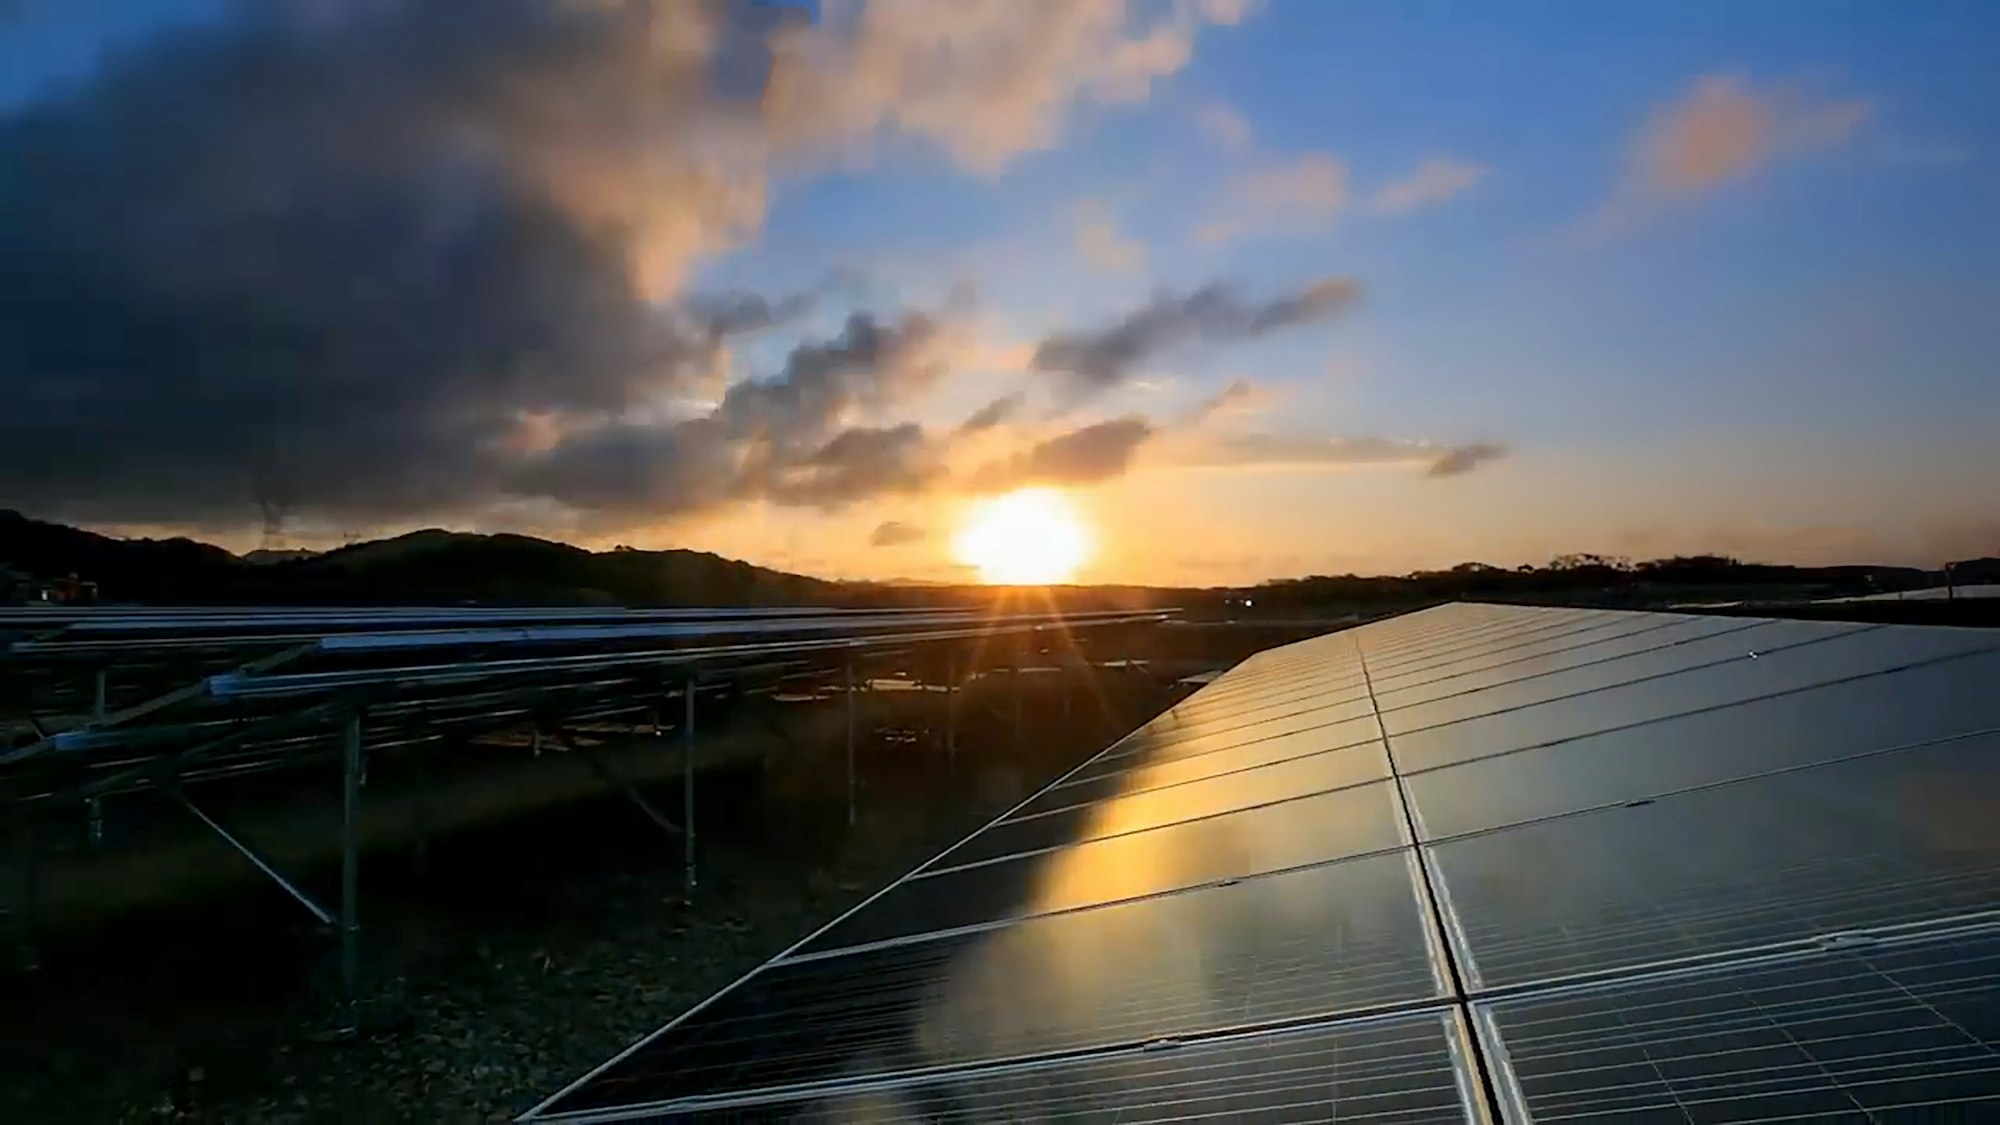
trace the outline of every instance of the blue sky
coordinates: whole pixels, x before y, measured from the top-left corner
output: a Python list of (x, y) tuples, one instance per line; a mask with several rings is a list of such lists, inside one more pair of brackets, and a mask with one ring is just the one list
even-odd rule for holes
[[(1045, 137), (974, 168), (942, 133), (898, 126), (893, 110), (837, 160), (775, 164), (757, 229), (689, 264), (686, 286), (792, 293), (839, 271), (859, 276), (843, 300), (915, 308), (967, 305), (971, 339), (946, 378), (899, 414), (940, 432), (990, 398), (1020, 388), (1036, 405), (1010, 434), (1026, 446), (1096, 420), (1142, 415), (1157, 433), (1120, 472), (1064, 482), (1097, 526), (1100, 552), (1086, 578), (1236, 582), (1293, 573), (1526, 561), (1573, 549), (1642, 556), (1707, 549), (1781, 560), (1936, 562), (2000, 550), (2000, 396), (1995, 149), (2000, 149), (2000, 7), (1974, 3), (1391, 4), (1264, 0), (1231, 26), (1196, 6), (1130, 5), (1130, 34), (1179, 18), (1188, 26), (1186, 60), (1115, 96), (1058, 80)], [(969, 499), (941, 486), (821, 508), (768, 501), (591, 534), (701, 545), (762, 561), (838, 574), (948, 573), (947, 529)], [(1062, 402), (1024, 359), (1044, 336), (1111, 325), (1157, 296), (1224, 282), (1259, 300), (1329, 277), (1352, 278), (1361, 296), (1336, 314), (1286, 331), (1162, 347), (1120, 384), (1080, 405)], [(24, 18), (0, 35), (0, 104), (27, 104), (58, 84), (88, 83), (103, 42), (136, 43), (164, 23), (220, 20), (214, 3), (36, 4)], [(1202, 445), (1254, 438), (1396, 443), (1406, 456), (1197, 469)], [(736, 349), (734, 378), (754, 377), (849, 310), (831, 301), (803, 321)], [(1425, 472), (1432, 451), (1488, 442), (1508, 452), (1460, 475)], [(1253, 408), (1193, 423), (1194, 407), (1237, 379), (1258, 389)], [(888, 518), (938, 528), (935, 536), (888, 550), (866, 548), (867, 529)], [(1230, 539), (1227, 549), (1187, 549), (1196, 529)], [(1411, 183), (1428, 161), (1441, 178), (1426, 192)]]

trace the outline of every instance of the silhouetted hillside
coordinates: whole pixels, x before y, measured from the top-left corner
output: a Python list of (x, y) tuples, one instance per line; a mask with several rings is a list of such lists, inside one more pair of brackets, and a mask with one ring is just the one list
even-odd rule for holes
[[(598, 552), (527, 536), (474, 534), (431, 529), (292, 558), (254, 551), (257, 561), (187, 539), (117, 539), (0, 510), (0, 565), (33, 579), (77, 578), (97, 584), (103, 601), (155, 603), (665, 605), (957, 605), (994, 602), (1019, 608), (1130, 609), (1177, 606), (1197, 615), (1274, 616), (1370, 612), (1461, 599), (1552, 602), (1639, 607), (1691, 602), (1779, 602), (1904, 590), (1942, 584), (1943, 574), (1900, 566), (1799, 567), (1750, 563), (1710, 555), (1637, 562), (1586, 554), (1560, 556), (1546, 565), (1505, 568), (1474, 562), (1401, 576), (1321, 576), (1273, 581), (1249, 588), (1061, 587), (1017, 593), (967, 585), (828, 582), (688, 550)], [(1988, 558), (1953, 564), (1960, 583), (2000, 580), (2000, 560)]]
[(1943, 574), (1905, 567), (1859, 565), (1812, 567), (1749, 563), (1721, 556), (1685, 556), (1639, 562), (1588, 554), (1560, 556), (1546, 565), (1505, 568), (1466, 562), (1448, 570), (1419, 572), (1400, 577), (1320, 576), (1266, 583), (1254, 590), (1259, 606), (1298, 606), (1379, 605), (1385, 602), (1420, 603), (1464, 599), (1545, 601), (1612, 606), (1655, 606), (1678, 601), (1801, 600), (1922, 588), (1941, 583)]
[(200, 600), (175, 596), (173, 591), (182, 587), (206, 591), (221, 590), (244, 565), (235, 555), (221, 548), (188, 539), (117, 539), (63, 525), (32, 520), (15, 511), (0, 510), (0, 564), (31, 578), (57, 580), (72, 574), (98, 583), (103, 594), (129, 600)]
[(614, 604), (641, 605), (835, 604), (854, 600), (857, 590), (840, 584), (772, 570), (702, 552), (682, 550), (597, 552), (525, 536), (465, 534), (432, 529), (303, 557), (252, 562), (217, 547), (188, 540), (117, 539), (0, 510), (0, 563), (32, 579), (60, 579), (70, 574), (97, 583), (102, 600), (119, 602), (239, 604), (362, 603)]

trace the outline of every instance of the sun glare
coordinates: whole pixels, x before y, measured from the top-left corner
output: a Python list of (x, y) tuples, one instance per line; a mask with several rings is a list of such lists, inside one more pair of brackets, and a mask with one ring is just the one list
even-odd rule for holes
[(1010, 585), (1043, 585), (1070, 581), (1091, 553), (1090, 537), (1069, 500), (1060, 493), (1046, 489), (1022, 489), (983, 503), (973, 510), (954, 541), (956, 559), (977, 569), (983, 582)]

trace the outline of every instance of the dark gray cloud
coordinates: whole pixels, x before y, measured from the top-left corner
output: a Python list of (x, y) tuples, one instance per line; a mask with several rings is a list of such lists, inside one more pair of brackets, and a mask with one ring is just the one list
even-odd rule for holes
[(921, 428), (912, 423), (878, 428), (849, 426), (849, 419), (861, 411), (884, 409), (926, 388), (944, 369), (935, 356), (942, 326), (926, 314), (914, 313), (886, 326), (867, 314), (852, 314), (836, 338), (796, 346), (779, 374), (733, 384), (709, 414), (671, 424), (612, 422), (575, 431), (521, 469), (507, 487), (517, 494), (548, 497), (574, 508), (603, 512), (642, 512), (664, 517), (740, 500), (767, 498), (783, 503), (832, 507), (869, 495), (918, 489), (938, 477), (937, 454)]
[(992, 429), (1009, 421), (1018, 416), (1025, 406), (1026, 397), (1024, 392), (1015, 392), (995, 399), (967, 418), (959, 427), (960, 434), (972, 434)]
[(1433, 442), (1391, 439), (1375, 436), (1348, 436), (1330, 437), (1253, 432), (1226, 435), (1181, 452), (1178, 463), (1199, 468), (1337, 468), (1388, 465), (1423, 465), (1429, 477), (1447, 477), (1470, 472), (1483, 464), (1508, 456), (1508, 447), (1487, 442), (1453, 446)]
[(1190, 427), (1202, 425), (1212, 420), (1234, 414), (1250, 413), (1263, 407), (1275, 398), (1275, 393), (1266, 387), (1241, 378), (1232, 380), (1219, 392), (1195, 406), (1184, 418), (1182, 424)]
[(1506, 446), (1495, 443), (1473, 443), (1452, 448), (1434, 461), (1426, 473), (1433, 477), (1445, 477), (1466, 474), (1486, 463), (1504, 458), (1510, 453)]
[(970, 487), (979, 491), (1000, 491), (1035, 484), (1073, 485), (1095, 483), (1118, 477), (1128, 469), (1138, 448), (1157, 432), (1147, 420), (1133, 416), (1092, 424), (1039, 443), (1031, 449), (981, 467), (970, 477)]
[(1225, 342), (1247, 340), (1289, 327), (1325, 320), (1355, 300), (1359, 287), (1349, 279), (1323, 279), (1294, 292), (1263, 302), (1246, 301), (1229, 285), (1213, 284), (1184, 295), (1160, 294), (1113, 325), (1094, 332), (1058, 332), (1041, 340), (1030, 362), (1034, 370), (1068, 376), (1076, 393), (1088, 396), (1125, 382), (1138, 364), (1171, 347), (1194, 342)]
[(772, 300), (760, 294), (739, 291), (693, 295), (682, 304), (712, 339), (757, 332), (796, 320), (810, 312), (818, 301), (814, 293), (793, 294)]
[(513, 467), (527, 417), (608, 417), (689, 387), (713, 386), (722, 338), (791, 311), (751, 299), (663, 306), (655, 299), (693, 260), (756, 221), (763, 204), (709, 138), (755, 108), (718, 91), (718, 75), (756, 74), (755, 28), (734, 31), (721, 4), (679, 6), (671, 19), (638, 5), (498, 1), (478, 4), (245, 4), (217, 29), (179, 31), (117, 58), (98, 80), (0, 120), (0, 383), (0, 493), (54, 514), (109, 520), (182, 521), (251, 513), (253, 496), (281, 495), (298, 507), (358, 516), (444, 509), (496, 493)]
[(897, 520), (889, 520), (881, 523), (871, 533), (869, 541), (871, 546), (880, 547), (894, 547), (920, 542), (929, 537), (925, 528)]
[(887, 427), (857, 427), (841, 431), (803, 461), (781, 467), (767, 485), (766, 495), (780, 503), (835, 508), (860, 498), (922, 491), (940, 478), (944, 470), (921, 427), (911, 422)]

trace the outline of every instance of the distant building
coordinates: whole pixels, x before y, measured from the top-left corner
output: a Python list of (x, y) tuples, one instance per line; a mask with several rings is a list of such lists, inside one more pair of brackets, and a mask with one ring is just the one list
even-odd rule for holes
[(97, 582), (80, 580), (74, 572), (60, 579), (42, 579), (27, 575), (8, 567), (0, 566), (0, 601), (9, 604), (81, 604), (94, 603), (98, 596)]

